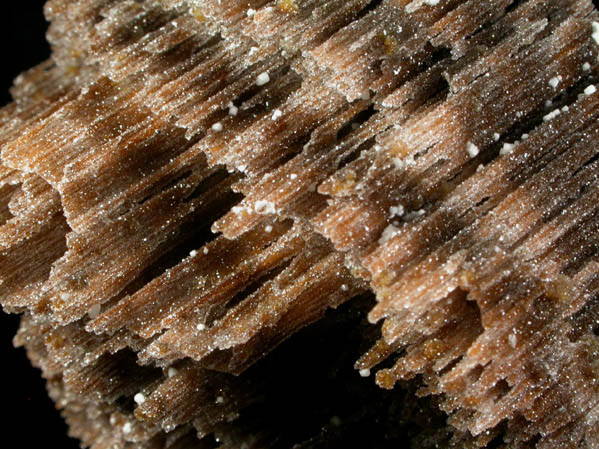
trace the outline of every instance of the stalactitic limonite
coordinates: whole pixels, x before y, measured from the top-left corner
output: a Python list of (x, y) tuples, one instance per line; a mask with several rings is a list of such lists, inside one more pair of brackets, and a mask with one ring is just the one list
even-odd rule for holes
[(91, 449), (291, 448), (398, 447), (400, 440), (414, 448), (599, 448), (599, 14), (590, 0), (49, 0), (45, 7), (53, 56), (15, 79), (12, 103), (0, 110), (0, 302), (5, 312), (22, 314), (16, 341), (47, 381), (47, 388), (74, 436)]

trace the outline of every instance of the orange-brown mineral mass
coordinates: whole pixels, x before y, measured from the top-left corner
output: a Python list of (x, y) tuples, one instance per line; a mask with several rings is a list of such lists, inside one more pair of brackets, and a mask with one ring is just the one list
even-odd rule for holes
[(5, 311), (22, 314), (16, 341), (41, 370), (50, 394), (76, 438), (91, 449), (326, 448), (368, 447), (558, 449), (599, 447), (599, 15), (590, 0), (49, 0), (45, 7), (53, 53), (49, 60), (17, 77), (12, 92), (14, 101), (0, 111), (0, 301)]

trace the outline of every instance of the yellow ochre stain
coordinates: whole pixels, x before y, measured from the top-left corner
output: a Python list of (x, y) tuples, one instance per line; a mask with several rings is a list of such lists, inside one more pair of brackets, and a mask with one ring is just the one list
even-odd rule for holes
[(277, 0), (277, 8), (282, 12), (288, 14), (296, 14), (299, 12), (299, 8), (295, 1), (296, 0)]

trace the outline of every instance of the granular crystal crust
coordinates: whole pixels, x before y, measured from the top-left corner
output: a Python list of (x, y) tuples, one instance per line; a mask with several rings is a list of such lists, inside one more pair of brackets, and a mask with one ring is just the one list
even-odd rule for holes
[[(69, 424), (71, 434), (93, 449), (340, 447), (361, 441), (356, 429), (371, 421), (367, 443), (380, 447), (410, 438), (412, 447), (599, 448), (599, 342), (596, 335), (599, 298), (599, 15), (589, 0), (410, 0), (49, 0), (46, 6), (52, 58), (18, 77), (12, 90), (14, 102), (0, 111), (0, 302), (6, 312), (23, 314), (16, 340), (47, 380), (48, 391)], [(296, 416), (309, 410), (312, 416), (297, 424)]]

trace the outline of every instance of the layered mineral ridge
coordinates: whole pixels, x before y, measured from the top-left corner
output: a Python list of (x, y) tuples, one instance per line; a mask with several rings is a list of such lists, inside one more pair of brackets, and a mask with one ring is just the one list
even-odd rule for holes
[(15, 343), (25, 347), (33, 365), (41, 369), (50, 394), (75, 436), (91, 449), (146, 449), (390, 447), (527, 448), (597, 448), (599, 441), (599, 15), (590, 0), (49, 0), (45, 7), (52, 58), (18, 77), (13, 88), (14, 102), (0, 111), (0, 301), (5, 311), (23, 314)]

